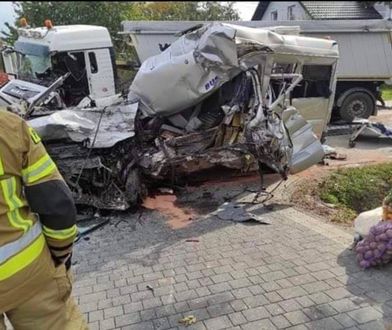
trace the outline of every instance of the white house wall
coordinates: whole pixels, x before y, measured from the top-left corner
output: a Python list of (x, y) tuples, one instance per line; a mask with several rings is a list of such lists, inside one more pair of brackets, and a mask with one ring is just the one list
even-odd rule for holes
[(293, 10), (295, 20), (305, 20), (310, 19), (309, 16), (303, 8), (299, 3), (300, 2), (290, 1), (271, 1), (266, 10), (266, 11), (261, 19), (267, 21), (271, 20), (271, 13), (275, 11), (277, 11), (278, 15), (277, 20), (288, 20), (288, 7), (295, 5), (294, 9)]
[(374, 3), (374, 8), (382, 15), (384, 19), (388, 19), (391, 18), (391, 8), (388, 7), (390, 6), (380, 3), (376, 3), (375, 5)]

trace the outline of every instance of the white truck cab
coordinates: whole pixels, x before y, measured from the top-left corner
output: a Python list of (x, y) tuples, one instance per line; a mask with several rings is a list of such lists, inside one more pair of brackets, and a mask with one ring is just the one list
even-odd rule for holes
[(58, 79), (67, 75), (61, 86), (49, 95), (53, 99), (45, 105), (56, 109), (75, 106), (79, 107), (98, 106), (105, 106), (113, 103), (119, 96), (116, 92), (116, 71), (114, 49), (108, 30), (104, 27), (84, 25), (52, 26), (50, 20), (46, 27), (34, 28), (22, 28), (18, 29), (19, 36), (14, 46), (14, 50), (17, 56), (17, 67), (15, 78), (0, 88), (0, 105), (25, 102), (30, 103)]

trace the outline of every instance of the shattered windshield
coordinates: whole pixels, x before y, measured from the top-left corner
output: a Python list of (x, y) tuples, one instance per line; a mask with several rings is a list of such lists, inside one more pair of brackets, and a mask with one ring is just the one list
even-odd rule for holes
[(23, 54), (20, 58), (20, 63), (18, 69), (18, 76), (20, 79), (32, 81), (39, 78), (44, 73), (48, 73), (49, 69), (51, 69), (51, 63), (50, 56), (43, 56), (29, 55)]

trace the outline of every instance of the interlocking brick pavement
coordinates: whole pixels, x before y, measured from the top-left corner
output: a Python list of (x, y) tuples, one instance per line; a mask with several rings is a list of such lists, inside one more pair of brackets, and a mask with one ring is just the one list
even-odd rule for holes
[[(198, 321), (187, 329), (236, 329), (241, 330), (256, 329), (378, 329), (388, 325), (392, 317), (392, 266), (377, 270), (362, 271), (358, 267), (354, 255), (348, 248), (351, 242), (351, 234), (291, 208), (283, 208), (261, 216), (269, 225), (247, 225), (223, 221), (211, 216), (192, 221), (187, 227), (175, 230), (170, 228), (159, 213), (152, 211), (144, 211), (142, 219), (138, 219), (138, 215), (129, 215), (113, 218), (110, 224), (91, 234), (88, 241), (83, 240), (75, 247), (74, 268), (76, 280), (73, 293), (92, 329), (142, 329), (186, 329), (178, 323), (184, 316), (194, 315)], [(255, 207), (254, 213), (261, 212), (261, 208)], [(186, 242), (190, 238), (199, 240), (195, 242)]]

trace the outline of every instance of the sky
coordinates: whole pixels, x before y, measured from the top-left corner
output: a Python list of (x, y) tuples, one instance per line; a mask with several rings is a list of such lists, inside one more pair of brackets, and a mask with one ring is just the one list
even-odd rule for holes
[(13, 23), (15, 18), (14, 17), (14, 13), (13, 9), (12, 2), (0, 2), (0, 31), (4, 29), (5, 28), (4, 25), (5, 22)]
[(234, 8), (238, 10), (241, 20), (247, 21), (251, 20), (252, 17), (257, 6), (259, 2), (260, 1), (252, 1), (248, 2), (245, 1), (241, 2), (236, 2), (234, 6)]
[[(245, 2), (236, 2), (234, 6), (238, 11), (242, 20), (251, 20), (256, 7), (259, 1), (252, 1), (248, 2), (244, 1)], [(15, 19), (12, 4), (12, 2), (0, 2), (0, 31), (4, 29), (4, 23), (6, 22), (13, 23)]]

